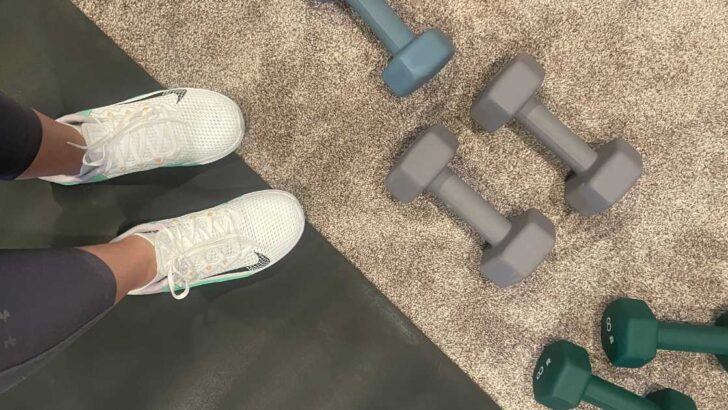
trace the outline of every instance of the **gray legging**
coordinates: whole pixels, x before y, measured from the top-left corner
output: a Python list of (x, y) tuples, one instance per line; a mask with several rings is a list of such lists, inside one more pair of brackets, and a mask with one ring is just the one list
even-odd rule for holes
[(64, 249), (10, 250), (0, 250), (0, 394), (21, 380), (53, 354), (61, 349), (98, 319), (113, 306), (116, 292), (115, 278), (107, 265), (94, 255), (79, 249)]
[[(0, 250), (0, 394), (25, 377), (55, 352), (60, 350), (113, 306), (116, 290), (115, 278), (108, 266), (94, 255), (78, 249), (40, 249), (36, 250)], [(42, 137), (42, 129), (40, 121), (34, 112), (0, 93), (0, 179), (11, 180), (24, 172), (30, 165), (38, 152)]]
[(42, 137), (42, 129), (40, 121), (34, 112), (30, 109), (22, 106), (0, 92), (0, 180), (11, 180), (22, 174), (31, 164), (39, 150)]

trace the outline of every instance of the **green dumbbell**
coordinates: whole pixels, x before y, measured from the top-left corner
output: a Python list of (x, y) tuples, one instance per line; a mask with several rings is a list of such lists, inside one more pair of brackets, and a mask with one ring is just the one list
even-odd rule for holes
[(697, 410), (696, 405), (690, 397), (671, 389), (658, 390), (644, 398), (593, 375), (587, 351), (571, 342), (562, 340), (553, 343), (546, 347), (537, 362), (533, 376), (533, 388), (536, 401), (552, 409), (565, 410), (575, 408), (583, 401), (607, 410)]
[(603, 313), (601, 331), (602, 345), (611, 362), (618, 367), (636, 368), (644, 366), (654, 358), (658, 349), (716, 354), (723, 368), (728, 371), (728, 313), (723, 314), (717, 321), (715, 326), (702, 326), (671, 322), (658, 321), (645, 301), (623, 298), (610, 303)]

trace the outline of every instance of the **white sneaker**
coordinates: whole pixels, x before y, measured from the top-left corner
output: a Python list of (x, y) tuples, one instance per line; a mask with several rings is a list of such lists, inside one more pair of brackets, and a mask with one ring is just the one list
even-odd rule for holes
[(179, 88), (145, 94), (120, 103), (61, 117), (58, 121), (75, 127), (86, 140), (86, 145), (78, 147), (86, 150), (79, 175), (61, 175), (41, 178), (51, 182), (67, 185), (96, 182), (131, 173), (162, 167), (191, 166), (207, 164), (222, 158), (235, 150), (241, 144), (244, 133), (244, 118), (237, 104), (223, 95), (203, 89)]
[(305, 218), (301, 205), (293, 195), (283, 191), (267, 190), (248, 194), (210, 209), (167, 220), (140, 225), (111, 241), (115, 242), (136, 234), (150, 241), (155, 248), (158, 271), (156, 278), (144, 287), (130, 292), (131, 296), (170, 292), (177, 300), (186, 297), (192, 287), (248, 277), (274, 264), (282, 258), (296, 245), (304, 230)]

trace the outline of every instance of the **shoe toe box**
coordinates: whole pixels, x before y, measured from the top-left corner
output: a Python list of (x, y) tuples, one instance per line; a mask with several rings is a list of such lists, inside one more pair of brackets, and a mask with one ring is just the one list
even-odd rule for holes
[(187, 126), (187, 140), (185, 144), (189, 151), (187, 156), (191, 159), (192, 165), (205, 164), (219, 159), (235, 151), (241, 144), (245, 130), (245, 121), (241, 110), (237, 104), (229, 98), (221, 94), (212, 91), (199, 89), (188, 89), (185, 98), (180, 102), (182, 119)]
[(246, 195), (241, 203), (244, 208), (245, 219), (248, 223), (245, 235), (262, 248), (261, 250), (273, 263), (279, 260), (292, 250), (298, 242), (303, 233), (305, 226), (305, 216), (301, 204), (293, 195), (285, 191), (273, 190), (265, 190)]

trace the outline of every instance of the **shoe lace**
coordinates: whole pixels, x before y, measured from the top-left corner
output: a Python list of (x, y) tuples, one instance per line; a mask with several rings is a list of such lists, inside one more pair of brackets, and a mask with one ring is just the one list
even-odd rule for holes
[[(110, 168), (119, 163), (121, 172), (132, 171), (149, 166), (143, 162), (144, 154), (149, 154), (153, 162), (160, 165), (167, 159), (175, 157), (180, 151), (175, 132), (171, 127), (176, 123), (185, 123), (174, 114), (178, 111), (173, 104), (157, 100), (154, 105), (144, 104), (118, 105), (111, 109), (90, 116), (91, 121), (104, 129), (104, 136), (86, 146), (70, 143), (69, 144), (88, 151), (99, 149), (101, 153), (100, 159), (91, 160), (84, 156), (83, 164), (88, 166), (97, 167), (107, 163), (106, 167)], [(121, 138), (143, 129), (148, 130), (155, 134), (155, 138)], [(112, 151), (108, 149), (108, 143), (118, 140)], [(125, 162), (130, 157), (135, 165), (126, 166)], [(105, 160), (111, 156), (111, 161)]]
[[(165, 268), (169, 288), (174, 298), (179, 300), (185, 298), (189, 293), (191, 283), (203, 276), (211, 274), (215, 269), (226, 268), (231, 262), (242, 259), (252, 254), (255, 247), (252, 242), (241, 237), (237, 232), (241, 223), (239, 214), (229, 209), (207, 211), (197, 216), (192, 217), (187, 223), (170, 226), (160, 226), (158, 235), (166, 236), (166, 240), (156, 242), (169, 245), (164, 251), (169, 257), (164, 259), (169, 261)], [(196, 269), (200, 266), (204, 267), (202, 273)], [(182, 293), (176, 293), (177, 289), (182, 289)]]

